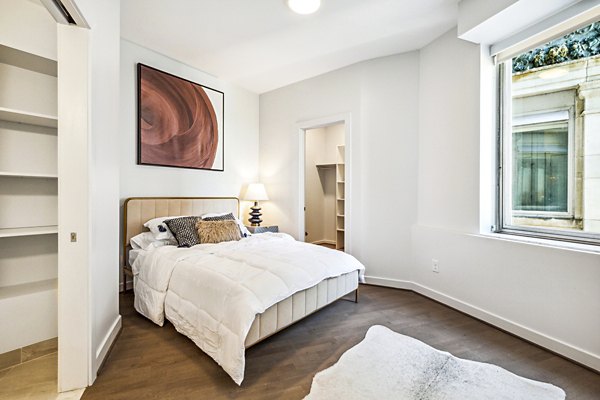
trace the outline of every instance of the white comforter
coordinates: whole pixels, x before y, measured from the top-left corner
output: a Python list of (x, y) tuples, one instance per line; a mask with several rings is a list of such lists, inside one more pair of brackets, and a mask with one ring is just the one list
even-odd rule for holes
[(325, 279), (358, 270), (360, 282), (364, 281), (364, 266), (353, 257), (345, 253), (296, 241), (290, 235), (266, 233), (236, 241), (210, 245), (198, 245), (188, 249), (171, 246), (161, 247), (140, 255), (133, 263), (136, 310), (157, 324), (163, 326), (165, 315), (180, 332), (191, 338), (201, 349), (212, 357), (239, 385), (244, 379), (245, 355), (244, 341), (256, 315), (263, 312), (271, 306), (297, 292), (313, 286)]

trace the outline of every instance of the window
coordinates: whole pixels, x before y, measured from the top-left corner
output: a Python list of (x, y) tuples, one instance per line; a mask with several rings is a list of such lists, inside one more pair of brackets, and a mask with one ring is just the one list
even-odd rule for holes
[(513, 188), (512, 209), (515, 214), (526, 216), (530, 213), (541, 216), (568, 212), (567, 201), (567, 195), (570, 182), (568, 175), (568, 127), (565, 123), (556, 125), (527, 127), (513, 130), (513, 171), (512, 182)]
[(600, 23), (594, 23), (502, 63), (499, 68), (500, 82), (500, 113), (498, 210), (496, 231), (523, 235), (600, 244)]

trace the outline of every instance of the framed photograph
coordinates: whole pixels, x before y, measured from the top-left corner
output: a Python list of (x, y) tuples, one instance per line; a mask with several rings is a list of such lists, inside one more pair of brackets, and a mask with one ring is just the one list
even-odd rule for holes
[(138, 80), (138, 164), (220, 171), (224, 171), (224, 93), (197, 83), (173, 75), (138, 62), (137, 66)]

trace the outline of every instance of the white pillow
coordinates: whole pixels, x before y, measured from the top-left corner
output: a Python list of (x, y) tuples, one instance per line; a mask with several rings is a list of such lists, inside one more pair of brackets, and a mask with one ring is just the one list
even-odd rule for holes
[(166, 220), (180, 217), (182, 216), (166, 216), (152, 219), (146, 222), (143, 226), (150, 230), (154, 236), (154, 240), (171, 240), (175, 241), (175, 237), (164, 222)]
[[(242, 235), (242, 237), (247, 237), (252, 235), (240, 219), (234, 217), (236, 222), (237, 223)], [(229, 214), (234, 214), (231, 212), (223, 212), (221, 213), (210, 213), (204, 214), (200, 217), (203, 219), (211, 217), (216, 217), (223, 216)]]
[(130, 241), (132, 249), (136, 249), (147, 250), (153, 248), (162, 247), (162, 246), (175, 244), (177, 242), (168, 239), (166, 240), (156, 240), (152, 232), (143, 232), (131, 238)]

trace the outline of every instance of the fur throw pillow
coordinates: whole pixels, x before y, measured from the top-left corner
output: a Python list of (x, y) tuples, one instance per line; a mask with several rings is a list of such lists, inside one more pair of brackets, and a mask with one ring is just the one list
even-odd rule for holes
[(204, 220), (199, 220), (196, 225), (200, 242), (201, 243), (218, 243), (228, 241), (236, 241), (241, 239), (240, 230), (235, 220), (210, 221)]

